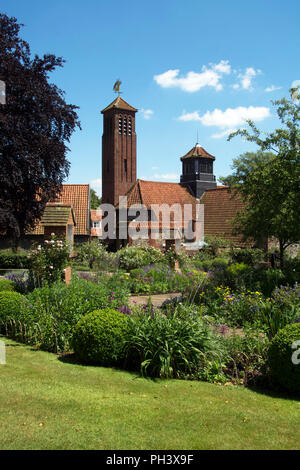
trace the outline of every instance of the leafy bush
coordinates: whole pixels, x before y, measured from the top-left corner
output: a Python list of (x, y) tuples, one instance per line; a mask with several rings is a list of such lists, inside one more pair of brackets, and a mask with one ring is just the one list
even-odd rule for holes
[(0, 294), (0, 324), (2, 324), (2, 330), (8, 320), (13, 319), (18, 319), (21, 310), (22, 304), (26, 299), (20, 294), (16, 292), (10, 291), (2, 291)]
[(30, 269), (29, 274), (30, 281), (34, 287), (40, 287), (46, 283), (52, 283), (63, 279), (64, 275), (63, 271), (66, 267), (69, 259), (70, 252), (70, 248), (68, 244), (65, 240), (61, 240), (53, 234), (51, 234), (51, 240), (45, 240), (43, 246), (38, 244), (37, 248), (32, 250), (28, 256)]
[[(14, 283), (14, 290), (22, 294), (26, 294), (28, 292), (29, 288), (29, 281), (26, 272), (21, 272), (23, 273), (7, 273), (4, 278)], [(1, 285), (1, 280), (0, 283)]]
[(268, 354), (269, 342), (267, 338), (259, 331), (249, 329), (245, 329), (242, 335), (233, 335), (222, 338), (222, 341), (225, 352), (224, 353), (223, 361), (226, 365), (224, 372), (229, 380), (240, 382), (245, 386), (258, 383), (266, 380), (267, 373), (266, 366)]
[[(268, 360), (272, 377), (276, 384), (280, 385), (283, 388), (293, 392), (300, 392), (300, 364), (294, 362), (298, 362), (299, 354), (297, 356), (297, 350), (299, 351), (300, 347), (300, 323), (287, 325), (287, 326), (279, 331), (273, 339), (270, 346), (268, 356)], [(292, 355), (296, 356), (292, 362)]]
[(262, 250), (255, 248), (246, 248), (242, 249), (234, 248), (231, 251), (231, 257), (234, 263), (243, 263), (252, 266), (257, 263), (260, 263), (264, 261), (264, 253)]
[(81, 317), (96, 309), (108, 307), (117, 308), (127, 304), (128, 296), (125, 290), (112, 291), (109, 285), (96, 283), (81, 279), (74, 278), (68, 286), (62, 281), (36, 289), (31, 293), (26, 296), (28, 300), (27, 306), (21, 309), (18, 319), (18, 329), (9, 330), (8, 334), (26, 343), (35, 345), (36, 347), (53, 352), (64, 351), (70, 349), (70, 339), (72, 335), (73, 329)]
[(267, 297), (271, 296), (274, 289), (284, 284), (285, 278), (283, 272), (279, 269), (275, 269), (263, 267), (252, 267), (243, 263), (233, 263), (225, 267), (219, 266), (211, 269), (214, 283), (218, 285), (224, 284), (234, 291), (242, 291), (249, 290), (262, 292)]
[(283, 271), (285, 278), (285, 283), (290, 285), (294, 285), (296, 282), (300, 282), (300, 254), (298, 253), (297, 257), (293, 258), (286, 258), (284, 262), (284, 266)]
[(131, 291), (135, 293), (145, 293), (149, 294), (154, 293), (159, 293), (179, 291), (183, 290), (186, 286), (189, 280), (181, 274), (173, 270), (169, 266), (163, 265), (159, 265), (155, 266), (148, 266), (141, 268), (131, 270), (129, 278), (127, 278)]
[(128, 334), (127, 318), (124, 314), (112, 309), (107, 308), (102, 310), (97, 310), (83, 317), (74, 328), (74, 332), (72, 338), (72, 346), (77, 357), (83, 362), (90, 363), (100, 364), (105, 366), (117, 364), (121, 362), (124, 356), (124, 342)]
[(117, 253), (111, 253), (106, 250), (105, 246), (101, 245), (98, 239), (75, 246), (76, 248), (76, 257), (73, 261), (73, 264), (78, 265), (76, 264), (81, 263), (85, 266), (87, 266), (91, 269), (103, 269), (106, 271), (115, 271), (118, 266), (118, 257)]
[(230, 243), (227, 239), (221, 237), (217, 237), (209, 235), (206, 235), (204, 238), (206, 245), (203, 249), (205, 250), (203, 251), (208, 251), (212, 254), (213, 258), (217, 256), (220, 250), (220, 249), (229, 247)]
[(190, 376), (196, 373), (203, 363), (203, 359), (205, 355), (213, 356), (216, 351), (216, 341), (214, 335), (205, 324), (195, 317), (185, 319), (172, 315), (164, 315), (154, 312), (150, 313), (147, 312), (128, 316), (129, 334), (126, 341), (127, 364), (133, 367), (137, 367), (143, 375), (155, 377), (174, 378), (182, 378)]
[(124, 270), (129, 271), (133, 269), (145, 266), (164, 262), (164, 257), (163, 253), (159, 250), (153, 247), (145, 246), (131, 246), (120, 249), (118, 252), (119, 260), (119, 267)]
[(241, 327), (248, 323), (252, 324), (258, 321), (260, 317), (260, 309), (262, 304), (263, 298), (261, 293), (257, 291), (255, 292), (250, 291), (238, 293), (234, 293), (227, 287), (217, 287), (216, 290), (217, 298), (215, 298), (215, 302), (208, 303), (207, 314), (212, 316), (216, 319), (218, 323), (225, 323), (232, 327)]
[(24, 269), (28, 268), (28, 262), (27, 253), (21, 252), (23, 253), (11, 253), (10, 251), (2, 250), (4, 251), (0, 251), (0, 268), (3, 269)]
[(16, 286), (14, 282), (12, 280), (6, 279), (0, 279), (0, 291), (12, 291), (16, 290)]

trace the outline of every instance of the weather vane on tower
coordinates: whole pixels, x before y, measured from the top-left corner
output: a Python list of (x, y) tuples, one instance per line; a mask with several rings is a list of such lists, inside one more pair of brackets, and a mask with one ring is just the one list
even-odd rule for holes
[(120, 79), (116, 79), (118, 80), (116, 81), (113, 87), (113, 91), (116, 93), (118, 93), (119, 97), (122, 92), (120, 90), (120, 86), (122, 82), (121, 83)]

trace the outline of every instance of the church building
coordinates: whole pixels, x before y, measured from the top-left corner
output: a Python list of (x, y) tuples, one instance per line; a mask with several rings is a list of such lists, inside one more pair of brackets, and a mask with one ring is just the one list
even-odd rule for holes
[[(242, 245), (240, 238), (232, 236), (232, 221), (238, 210), (242, 209), (243, 203), (239, 197), (231, 195), (227, 186), (217, 186), (214, 171), (214, 165), (215, 157), (209, 153), (198, 143), (184, 155), (180, 157), (182, 164), (182, 174), (178, 183), (150, 181), (145, 181), (137, 178), (136, 171), (137, 166), (135, 117), (137, 110), (129, 104), (119, 96), (101, 112), (103, 116), (102, 156), (102, 203), (114, 205), (119, 210), (119, 197), (126, 196), (128, 208), (134, 205), (144, 207), (151, 216), (152, 224), (152, 234), (154, 225), (155, 238), (151, 238), (149, 218), (144, 221), (139, 218), (138, 227), (146, 230), (147, 235), (144, 240), (139, 239), (138, 243), (146, 243), (161, 249), (173, 244), (188, 246), (192, 243), (195, 249), (199, 248), (201, 240), (193, 239), (187, 239), (186, 234), (187, 223), (195, 229), (198, 223), (202, 228), (202, 240), (204, 235), (209, 235), (226, 238), (236, 245)], [(164, 205), (173, 206), (174, 204), (180, 207), (179, 213), (172, 213), (170, 222), (164, 222), (164, 214), (162, 209), (158, 214), (156, 208)], [(125, 240), (119, 238), (120, 228), (120, 220), (116, 224), (117, 239), (114, 248), (138, 242), (128, 236)], [(185, 204), (193, 207), (190, 220), (184, 220), (183, 213)], [(135, 221), (127, 214), (126, 219), (121, 221), (131, 227)], [(202, 217), (196, 213), (196, 207), (199, 203), (202, 207)]]
[[(188, 249), (199, 249), (205, 235), (210, 235), (225, 238), (237, 246), (243, 246), (240, 238), (232, 235), (232, 221), (238, 210), (243, 209), (243, 203), (237, 195), (233, 196), (226, 186), (217, 186), (214, 171), (215, 157), (197, 143), (183, 156), (174, 156), (182, 161), (182, 174), (178, 183), (169, 182), (145, 181), (137, 178), (137, 160), (135, 115), (138, 110), (119, 96), (101, 112), (103, 116), (102, 153), (102, 204), (109, 204), (115, 207), (117, 215), (115, 226), (115, 236), (107, 241), (113, 250), (128, 244), (144, 243), (164, 250), (173, 245), (178, 248), (183, 245)], [(68, 229), (69, 237), (77, 244), (96, 238), (105, 240), (104, 213), (99, 210), (90, 210), (90, 184), (63, 184), (61, 192), (54, 201), (47, 203), (45, 213), (32, 232), (25, 235), (20, 241), (20, 247), (27, 249), (34, 243), (40, 243), (47, 236), (47, 230), (60, 232)], [(117, 217), (120, 213), (119, 198), (126, 195), (128, 208), (133, 206), (143, 208), (146, 215), (144, 219), (130, 215), (130, 211), (123, 212), (123, 218)], [(0, 248), (8, 248), (11, 242), (5, 234), (0, 234)], [(135, 238), (130, 235), (130, 228), (143, 232), (144, 236)], [(185, 211), (186, 207), (192, 208), (187, 218)], [(73, 221), (70, 225), (67, 219), (72, 213)], [(127, 236), (122, 236), (125, 225)], [(61, 219), (64, 213), (66, 221)], [(191, 230), (195, 235), (191, 238)], [(198, 212), (199, 205), (202, 210)]]

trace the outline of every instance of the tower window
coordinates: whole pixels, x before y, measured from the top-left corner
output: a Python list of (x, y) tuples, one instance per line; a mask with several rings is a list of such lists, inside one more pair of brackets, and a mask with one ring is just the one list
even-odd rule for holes
[(128, 118), (124, 117), (123, 124), (123, 131), (124, 135), (127, 135), (127, 119)]
[(123, 134), (122, 133), (122, 117), (119, 117), (119, 135)]
[(124, 169), (125, 177), (127, 180), (127, 159), (124, 159)]
[(132, 135), (132, 124), (131, 117), (129, 117), (128, 122), (128, 135)]

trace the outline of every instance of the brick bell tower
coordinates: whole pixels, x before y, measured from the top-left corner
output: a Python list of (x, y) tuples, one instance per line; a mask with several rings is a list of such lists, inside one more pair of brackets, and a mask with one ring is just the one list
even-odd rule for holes
[(119, 196), (124, 196), (136, 181), (136, 144), (135, 121), (135, 114), (138, 110), (123, 100), (119, 95), (111, 104), (101, 111), (103, 115), (102, 157), (102, 203), (107, 203), (117, 205), (119, 201)]

